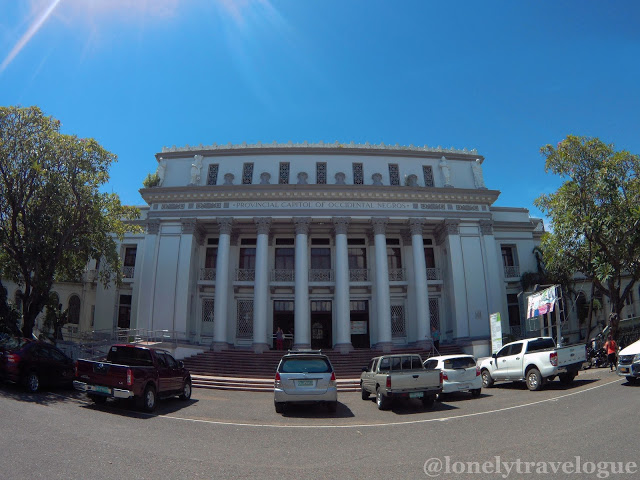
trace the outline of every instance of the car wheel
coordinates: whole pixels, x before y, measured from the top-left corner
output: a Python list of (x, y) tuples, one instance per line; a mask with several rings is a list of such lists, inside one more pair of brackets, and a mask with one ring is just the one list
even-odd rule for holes
[(633, 385), (637, 383), (638, 383), (638, 378), (633, 376), (627, 376), (625, 377), (628, 382), (628, 383)]
[(379, 388), (376, 391), (376, 403), (379, 410), (387, 410), (389, 407), (390, 400), (383, 394)]
[(39, 379), (38, 375), (34, 372), (30, 372), (25, 379), (25, 385), (26, 387), (29, 392), (34, 393), (38, 391), (40, 386)]
[(102, 405), (106, 403), (107, 397), (99, 395), (88, 395), (88, 398), (98, 405)]
[(191, 380), (187, 379), (184, 384), (182, 391), (182, 392), (179, 397), (181, 400), (185, 400), (185, 401), (190, 399), (192, 391), (192, 387)]
[(285, 403), (283, 402), (275, 402), (274, 400), (274, 404), (276, 413), (283, 413), (285, 409)]
[(142, 408), (147, 412), (153, 412), (156, 408), (157, 404), (156, 393), (154, 386), (148, 385), (145, 389), (143, 396), (143, 401)]
[(368, 400), (370, 396), (370, 394), (364, 387), (362, 383), (361, 383), (360, 387), (361, 391), (361, 396), (362, 400)]
[(430, 395), (422, 398), (422, 403), (424, 408), (431, 408), (434, 404), (435, 400), (435, 396), (431, 395)]
[(481, 389), (472, 389), (471, 392), (472, 397), (477, 398), (481, 396)]
[(327, 408), (330, 413), (336, 413), (337, 409), (337, 401), (327, 402)]
[(541, 389), (543, 385), (543, 380), (539, 370), (535, 368), (531, 368), (526, 375), (526, 380), (527, 388), (531, 391), (537, 391)]
[(575, 374), (569, 373), (565, 374), (561, 374), (558, 376), (560, 381), (563, 385), (570, 385), (573, 381), (575, 377)]
[(490, 388), (494, 385), (494, 381), (487, 369), (483, 369), (481, 373), (482, 377), (482, 383), (484, 388)]

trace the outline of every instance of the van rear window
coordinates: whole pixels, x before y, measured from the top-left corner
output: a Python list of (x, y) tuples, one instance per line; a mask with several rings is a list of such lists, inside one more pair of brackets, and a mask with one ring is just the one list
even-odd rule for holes
[(153, 366), (153, 363), (150, 351), (145, 349), (112, 346), (107, 356), (107, 361), (116, 364), (135, 366)]
[(322, 358), (290, 358), (283, 360), (280, 366), (280, 373), (329, 373), (332, 371), (329, 362)]

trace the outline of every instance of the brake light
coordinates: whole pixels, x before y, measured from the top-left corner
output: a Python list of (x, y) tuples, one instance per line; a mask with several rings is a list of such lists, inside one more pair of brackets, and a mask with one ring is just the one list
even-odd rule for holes
[(74, 363), (74, 376), (77, 377), (78, 377), (78, 363), (77, 359)]
[(276, 371), (275, 380), (275, 388), (281, 388), (281, 378), (278, 371), (277, 373)]
[(391, 378), (392, 377), (388, 376), (386, 378), (386, 387), (387, 389), (391, 389)]
[(440, 369), (440, 384), (442, 384), (444, 379), (444, 375), (442, 371)]
[(448, 380), (448, 375), (444, 372), (441, 371), (440, 373), (441, 373), (440, 378), (441, 384), (443, 380)]
[(481, 372), (479, 367), (476, 367), (476, 377), (481, 375)]
[(131, 369), (127, 369), (127, 385), (130, 386), (133, 384), (133, 374)]
[(557, 366), (558, 364), (557, 352), (551, 352), (550, 355), (550, 362), (552, 366)]
[(337, 386), (337, 382), (335, 372), (332, 372), (332, 373), (329, 384), (330, 387), (335, 387)]
[(19, 355), (15, 354), (8, 354), (7, 353), (6, 358), (7, 363), (18, 363), (20, 359)]

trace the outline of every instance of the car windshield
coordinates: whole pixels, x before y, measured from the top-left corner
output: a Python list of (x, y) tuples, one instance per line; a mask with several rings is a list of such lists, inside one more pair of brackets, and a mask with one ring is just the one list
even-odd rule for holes
[(474, 358), (470, 357), (460, 357), (454, 358), (444, 360), (443, 364), (445, 369), (463, 369), (475, 367), (476, 365)]
[(332, 370), (329, 362), (323, 358), (289, 358), (283, 360), (280, 367), (280, 373), (330, 373)]
[(113, 346), (110, 350), (107, 357), (107, 361), (112, 363), (133, 366), (152, 366), (153, 364), (150, 351), (145, 349)]

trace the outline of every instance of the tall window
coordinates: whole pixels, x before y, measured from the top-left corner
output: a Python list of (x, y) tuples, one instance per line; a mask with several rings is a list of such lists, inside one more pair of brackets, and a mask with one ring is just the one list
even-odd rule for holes
[(502, 257), (503, 261), (503, 266), (507, 267), (508, 266), (515, 266), (515, 260), (514, 256), (513, 247), (511, 246), (501, 246)]
[(118, 327), (126, 329), (130, 328), (130, 319), (131, 313), (132, 295), (119, 295), (118, 318)]
[(137, 247), (128, 247), (125, 249), (124, 266), (127, 267), (134, 267), (135, 265), (136, 256), (137, 252)]
[(366, 248), (362, 247), (350, 246), (348, 249), (348, 260), (350, 269), (367, 269), (367, 263)]
[(387, 249), (388, 269), (402, 269), (402, 264), (401, 251), (399, 239), (387, 239)]
[(330, 248), (311, 248), (311, 264), (310, 268), (312, 269), (327, 270), (331, 269), (331, 252)]
[(78, 325), (80, 320), (80, 306), (81, 302), (78, 295), (72, 295), (69, 300), (68, 313), (68, 318), (69, 322), (73, 324)]
[(255, 269), (256, 263), (256, 247), (245, 247), (240, 249), (239, 268), (242, 269)]
[(424, 239), (423, 243), (425, 244), (424, 251), (426, 264), (426, 268), (435, 268), (435, 258), (434, 249), (432, 245), (433, 241), (430, 239)]
[(518, 327), (521, 325), (520, 316), (520, 309), (517, 294), (507, 294), (507, 301), (509, 321), (509, 325), (513, 327), (513, 326)]
[(295, 270), (295, 248), (290, 247), (284, 248), (279, 247), (275, 249), (275, 269), (280, 270)]
[(204, 268), (208, 268), (211, 269), (216, 268), (217, 253), (218, 249), (217, 247), (208, 247), (206, 248), (205, 259), (205, 263)]

